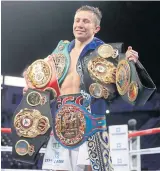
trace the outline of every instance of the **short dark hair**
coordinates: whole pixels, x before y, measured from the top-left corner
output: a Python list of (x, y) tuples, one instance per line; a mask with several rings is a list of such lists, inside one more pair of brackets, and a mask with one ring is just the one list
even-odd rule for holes
[(102, 12), (98, 9), (100, 8), (96, 7), (86, 5), (84, 6), (83, 6), (78, 9), (77, 9), (76, 13), (80, 11), (89, 11), (95, 14), (96, 18), (96, 24), (99, 25), (100, 25), (100, 24), (102, 17)]

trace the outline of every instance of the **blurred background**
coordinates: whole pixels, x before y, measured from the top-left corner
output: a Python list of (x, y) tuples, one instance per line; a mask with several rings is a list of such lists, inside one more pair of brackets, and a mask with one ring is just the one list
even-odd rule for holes
[[(89, 5), (99, 7), (102, 12), (103, 16), (101, 24), (101, 30), (96, 36), (107, 43), (118, 42), (124, 42), (125, 50), (130, 44), (139, 54), (141, 63), (142, 63), (153, 80), (157, 87), (157, 90), (146, 104), (142, 107), (131, 106), (120, 99), (116, 100), (111, 104), (106, 106), (108, 111), (106, 115), (108, 125), (114, 125), (127, 124), (129, 119), (133, 118), (137, 120), (136, 130), (142, 130), (152, 128), (160, 127), (160, 55), (159, 51), (160, 31), (160, 2), (137, 2), (127, 1), (123, 2), (95, 1), (74, 1), (76, 2), (51, 1), (46, 2), (40, 1), (23, 1), (19, 2), (9, 1), (2, 1), (1, 4), (1, 127), (11, 127), (11, 121), (13, 113), (20, 102), (22, 98), (22, 74), (25, 68), (37, 59), (43, 58), (49, 55), (54, 49), (59, 41), (60, 40), (67, 40), (71, 41), (74, 38), (72, 32), (72, 25), (75, 12), (81, 5)], [(2, 168), (17, 168), (21, 169), (25, 168), (29, 169), (41, 169), (43, 154), (39, 154), (37, 163), (34, 166), (14, 161), (11, 156), (11, 152), (2, 152), (1, 164)], [(142, 170), (155, 170), (160, 169), (160, 154), (142, 155)], [(148, 148), (160, 146), (160, 134), (156, 134), (154, 135), (141, 137), (141, 148)], [(1, 136), (1, 146), (12, 146), (11, 135), (2, 133)], [(12, 78), (15, 77), (12, 81), (7, 81)]]

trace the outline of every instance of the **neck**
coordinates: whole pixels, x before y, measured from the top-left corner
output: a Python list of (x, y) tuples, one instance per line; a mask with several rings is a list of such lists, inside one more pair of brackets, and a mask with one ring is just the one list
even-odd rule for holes
[(75, 39), (75, 45), (74, 49), (77, 50), (81, 50), (88, 44), (93, 40), (94, 36), (91, 37), (91, 38), (85, 41), (80, 41), (77, 39)]

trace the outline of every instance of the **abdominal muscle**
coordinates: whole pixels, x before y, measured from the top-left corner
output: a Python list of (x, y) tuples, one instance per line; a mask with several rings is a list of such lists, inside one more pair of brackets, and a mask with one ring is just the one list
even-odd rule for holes
[(80, 91), (80, 77), (77, 72), (71, 72), (69, 73), (68, 73), (65, 79), (62, 84), (60, 89), (61, 95), (74, 94), (79, 93)]

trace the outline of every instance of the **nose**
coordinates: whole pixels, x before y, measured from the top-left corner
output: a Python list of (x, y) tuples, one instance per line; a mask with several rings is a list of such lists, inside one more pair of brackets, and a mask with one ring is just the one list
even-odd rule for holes
[(83, 21), (79, 21), (76, 25), (77, 27), (82, 28), (84, 27), (84, 25)]

